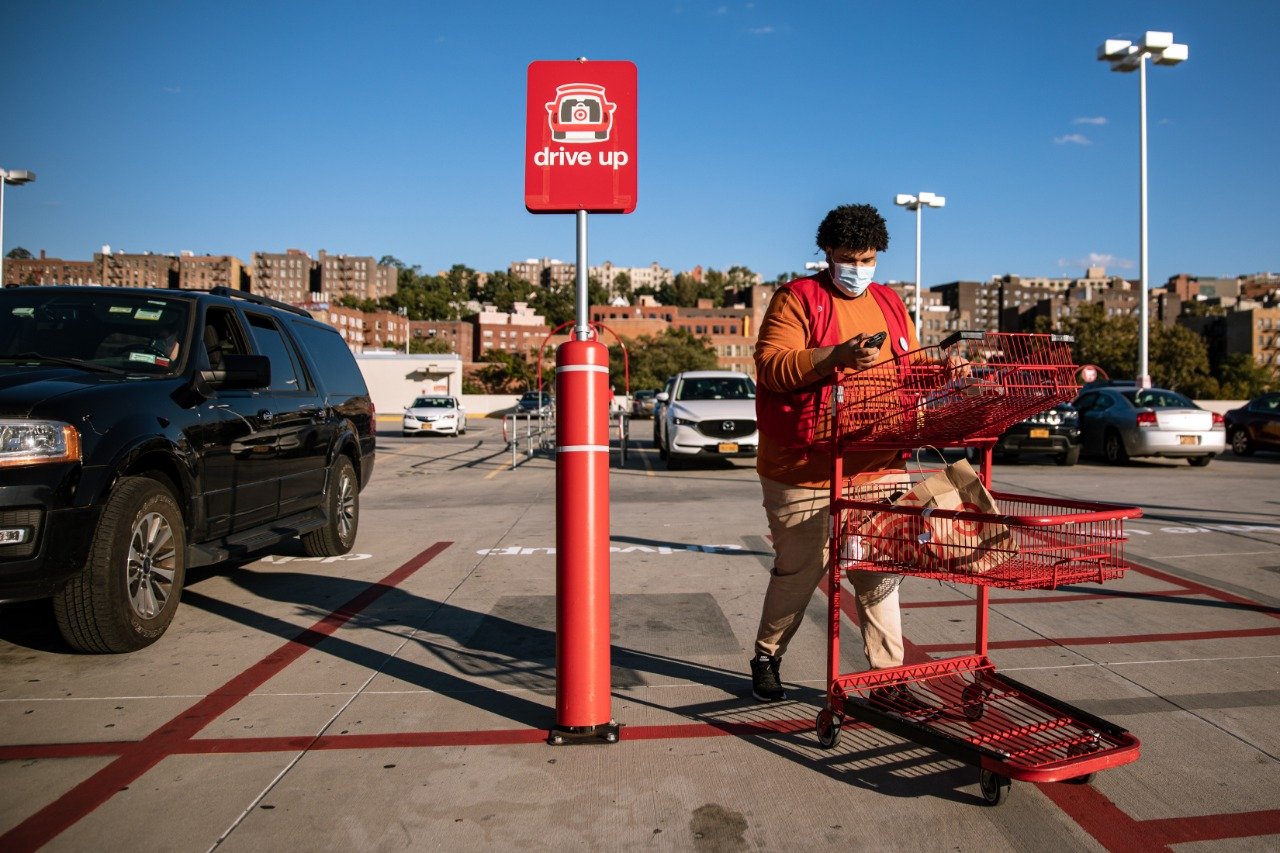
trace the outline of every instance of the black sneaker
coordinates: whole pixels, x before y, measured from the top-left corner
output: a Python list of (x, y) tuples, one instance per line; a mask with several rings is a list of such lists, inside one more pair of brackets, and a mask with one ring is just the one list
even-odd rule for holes
[(942, 709), (927, 703), (913, 693), (906, 684), (893, 684), (870, 689), (868, 699), (870, 704), (882, 710), (894, 713), (914, 721), (921, 722), (932, 720), (940, 716)]
[(762, 702), (771, 702), (785, 699), (787, 694), (783, 688), (779, 677), (780, 658), (761, 654), (751, 660), (753, 695)]

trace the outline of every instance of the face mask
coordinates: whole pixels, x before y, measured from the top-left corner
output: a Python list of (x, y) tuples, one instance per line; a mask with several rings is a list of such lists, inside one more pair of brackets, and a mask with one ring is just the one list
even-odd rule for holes
[(868, 266), (834, 263), (832, 267), (832, 279), (836, 287), (847, 295), (853, 297), (860, 296), (867, 288), (872, 281), (876, 268), (874, 264)]

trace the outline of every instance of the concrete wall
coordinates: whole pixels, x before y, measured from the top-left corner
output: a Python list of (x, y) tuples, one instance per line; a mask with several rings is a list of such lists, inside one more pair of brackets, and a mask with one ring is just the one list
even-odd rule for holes
[(394, 353), (363, 353), (356, 356), (357, 363), (369, 388), (376, 410), (383, 414), (399, 414), (417, 396), (424, 394), (443, 394), (460, 395), (462, 386), (462, 361), (456, 354), (407, 355)]

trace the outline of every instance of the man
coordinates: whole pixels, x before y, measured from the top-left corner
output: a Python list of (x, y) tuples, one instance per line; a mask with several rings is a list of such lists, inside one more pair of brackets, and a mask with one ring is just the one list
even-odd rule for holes
[[(762, 321), (755, 352), (758, 392), (756, 405), (760, 436), (757, 465), (775, 556), (751, 663), (754, 697), (765, 702), (786, 698), (780, 677), (780, 661), (819, 582), (825, 577), (830, 530), (828, 510), (833, 459), (823, 441), (829, 430), (829, 396), (838, 368), (865, 369), (887, 357), (919, 348), (917, 334), (899, 297), (889, 288), (872, 282), (878, 253), (888, 250), (888, 237), (885, 219), (870, 205), (844, 205), (829, 212), (817, 230), (817, 246), (826, 254), (827, 270), (779, 287)], [(872, 668), (898, 667), (903, 661), (897, 575), (855, 571), (848, 576), (855, 590), (866, 655)], [(847, 476), (902, 467), (900, 450), (856, 450), (845, 454), (844, 469)], [(886, 342), (879, 347), (863, 346), (863, 342), (884, 331)]]

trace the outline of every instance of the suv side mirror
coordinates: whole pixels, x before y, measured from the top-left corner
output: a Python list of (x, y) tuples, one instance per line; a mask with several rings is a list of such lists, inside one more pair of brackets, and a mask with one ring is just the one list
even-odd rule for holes
[(271, 363), (269, 357), (260, 355), (226, 354), (222, 360), (222, 369), (201, 371), (199, 375), (201, 380), (213, 389), (261, 389), (271, 386)]
[(655, 397), (656, 401), (666, 403), (669, 399), (669, 395), (665, 392), (659, 392)]

